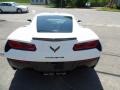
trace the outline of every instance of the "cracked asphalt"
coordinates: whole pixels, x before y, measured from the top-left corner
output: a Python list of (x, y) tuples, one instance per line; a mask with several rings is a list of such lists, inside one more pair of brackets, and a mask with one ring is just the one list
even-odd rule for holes
[(45, 12), (65, 12), (70, 13), (74, 15), (83, 22), (79, 23), (85, 27), (90, 28), (96, 32), (100, 38), (102, 43), (103, 49), (102, 55), (100, 60), (98, 64), (95, 68), (96, 69), (88, 69), (76, 70), (72, 73), (66, 76), (41, 76), (39, 72), (22, 70), (18, 71), (16, 71), (12, 70), (10, 66), (8, 64), (6, 58), (2, 57), (0, 57), (0, 90), (120, 90), (120, 40), (120, 13), (118, 12), (97, 11), (94, 9), (76, 9), (78, 8), (72, 9), (67, 9), (61, 8), (63, 9), (51, 8), (47, 8), (43, 6), (33, 6), (29, 5), (30, 13), (18, 14), (0, 14), (0, 52), (3, 52), (4, 46), (4, 44), (6, 41), (7, 36), (17, 28), (21, 26), (29, 24), (30, 23), (25, 20), (32, 18), (36, 13)]

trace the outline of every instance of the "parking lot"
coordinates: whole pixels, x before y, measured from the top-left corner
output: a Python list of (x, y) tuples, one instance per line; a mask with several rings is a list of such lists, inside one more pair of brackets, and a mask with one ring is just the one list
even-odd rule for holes
[(83, 21), (80, 24), (87, 28), (90, 28), (97, 33), (101, 40), (103, 48), (103, 50), (101, 58), (98, 64), (95, 68), (95, 70), (93, 69), (86, 69), (76, 70), (69, 74), (70, 75), (62, 76), (41, 76), (39, 72), (23, 70), (17, 71), (12, 70), (8, 64), (6, 59), (4, 57), (0, 57), (0, 90), (9, 90), (7, 89), (14, 90), (120, 90), (120, 39), (120, 13), (118, 12), (97, 11), (94, 9), (76, 9), (78, 8), (73, 9), (69, 9), (59, 8), (60, 9), (54, 8), (47, 8), (43, 6), (33, 6), (29, 6), (30, 11), (29, 13), (19, 14), (13, 14), (7, 13), (9, 14), (0, 14), (0, 52), (3, 52), (4, 46), (4, 44), (8, 35), (17, 28), (21, 26), (29, 24), (29, 22), (27, 22), (27, 19), (31, 19), (35, 14), (42, 12), (63, 12), (70, 13), (74, 15), (79, 19)]

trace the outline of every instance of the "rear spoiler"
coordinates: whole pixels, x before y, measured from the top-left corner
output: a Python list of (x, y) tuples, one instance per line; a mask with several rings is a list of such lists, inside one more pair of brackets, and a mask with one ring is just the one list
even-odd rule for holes
[(74, 38), (38, 38), (34, 37), (31, 39), (36, 40), (49, 41), (55, 42), (60, 41), (65, 41), (72, 40), (76, 40), (77, 38), (72, 37)]

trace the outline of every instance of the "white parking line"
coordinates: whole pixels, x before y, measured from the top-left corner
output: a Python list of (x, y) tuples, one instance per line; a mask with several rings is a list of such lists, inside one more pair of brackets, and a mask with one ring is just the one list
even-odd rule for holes
[(36, 10), (32, 10), (32, 14), (36, 14)]
[(120, 28), (120, 25), (114, 24), (82, 24), (82, 25), (95, 26), (99, 26), (112, 27), (116, 27)]
[(120, 25), (107, 25), (105, 26), (112, 27), (120, 27)]

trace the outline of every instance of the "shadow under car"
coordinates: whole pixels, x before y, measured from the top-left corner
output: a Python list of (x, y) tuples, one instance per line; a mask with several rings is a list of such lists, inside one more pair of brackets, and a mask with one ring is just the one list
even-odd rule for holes
[(30, 70), (20, 70), (16, 71), (16, 72), (10, 86), (9, 90), (103, 90), (103, 88), (100, 81), (98, 76), (95, 70), (93, 69), (87, 68), (83, 68), (85, 69), (78, 69), (73, 71), (66, 75), (52, 75), (54, 76), (46, 75), (41, 75), (41, 73), (36, 71)]

